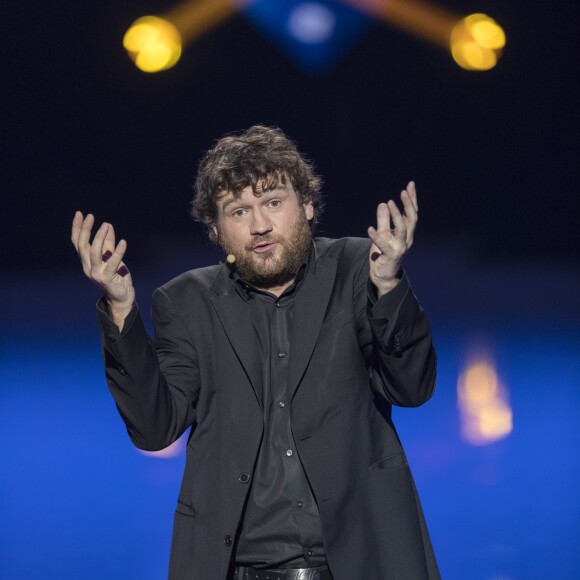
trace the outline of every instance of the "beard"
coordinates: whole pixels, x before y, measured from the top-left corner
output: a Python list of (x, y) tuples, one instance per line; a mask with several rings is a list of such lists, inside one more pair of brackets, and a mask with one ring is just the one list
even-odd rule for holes
[[(252, 244), (246, 246), (233, 244), (221, 231), (218, 236), (218, 240), (226, 254), (234, 254), (236, 271), (243, 280), (259, 289), (269, 289), (285, 285), (294, 279), (300, 267), (306, 258), (310, 249), (311, 237), (310, 225), (304, 213), (300, 212), (298, 219), (292, 227), (287, 237), (281, 238), (270, 233), (262, 235), (257, 235), (252, 238)], [(255, 245), (262, 243), (273, 243), (280, 247), (257, 254), (254, 250)], [(278, 257), (275, 252), (279, 251)]]

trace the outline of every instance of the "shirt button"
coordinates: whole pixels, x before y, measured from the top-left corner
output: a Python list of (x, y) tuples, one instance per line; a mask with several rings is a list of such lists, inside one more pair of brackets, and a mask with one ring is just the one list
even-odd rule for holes
[(239, 478), (238, 478), (241, 483), (248, 483), (250, 479), (250, 477), (248, 473), (242, 472), (239, 476)]
[(291, 450), (287, 450), (286, 453), (287, 456), (289, 457), (293, 455), (293, 451)]
[(232, 539), (230, 535), (225, 535), (224, 540), (224, 544), (229, 547), (232, 543)]
[(275, 303), (277, 308), (280, 308), (281, 306), (282, 305), (278, 302)]
[(279, 358), (283, 358), (285, 357), (285, 353), (281, 352), (279, 354), (278, 352), (278, 356)]
[(278, 404), (281, 408), (285, 407), (285, 403), (282, 401), (281, 400)]
[(310, 558), (313, 554), (313, 553), (310, 549), (307, 553), (307, 554)]
[(303, 508), (303, 502), (299, 501), (297, 504), (298, 509), (299, 508)]

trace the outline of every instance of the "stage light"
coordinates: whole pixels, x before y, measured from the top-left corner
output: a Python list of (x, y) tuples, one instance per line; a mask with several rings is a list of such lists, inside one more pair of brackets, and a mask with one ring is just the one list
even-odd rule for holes
[(498, 50), (502, 49), (505, 45), (506, 39), (503, 29), (491, 18), (484, 14), (474, 14), (465, 18), (465, 22), (476, 42), (483, 47)]
[(180, 33), (172, 23), (165, 19), (154, 16), (145, 16), (135, 21), (126, 33), (123, 40), (123, 45), (138, 68), (144, 72), (153, 73), (168, 69), (174, 66), (180, 58), (182, 45)]
[(183, 45), (197, 37), (234, 14), (236, 10), (242, 9), (253, 0), (187, 0), (174, 7), (163, 16), (145, 16), (136, 20), (126, 33), (123, 41), (123, 45), (138, 68), (146, 72), (151, 73), (169, 69), (177, 63), (181, 55)]
[(323, 43), (329, 39), (333, 32), (336, 24), (336, 18), (333, 12), (327, 7), (319, 3), (313, 2), (304, 2), (293, 8), (289, 15), (288, 29), (293, 36), (302, 42), (309, 44)]
[(462, 19), (452, 12), (421, 0), (341, 0), (411, 33), (451, 51), (452, 57), (458, 65), (467, 70), (476, 71), (489, 70), (496, 65), (502, 49), (505, 45), (505, 32), (492, 18), (484, 14), (473, 14)]
[[(305, 45), (324, 47), (337, 31), (337, 10), (329, 7), (327, 2), (299, 2), (275, 8), (276, 3), (258, 2), (254, 0), (184, 0), (162, 16), (148, 16), (138, 19), (127, 32), (124, 39), (124, 45), (137, 66), (145, 72), (156, 72), (169, 69), (179, 60), (183, 46), (232, 16), (237, 12), (260, 14), (259, 22), (275, 17), (277, 10), (291, 10), (288, 19), (287, 32)], [(505, 33), (493, 19), (484, 14), (474, 14), (462, 19), (449, 10), (431, 4), (423, 0), (339, 0), (349, 5), (451, 51), (452, 57), (458, 65), (467, 70), (489, 70), (495, 66), (505, 44)], [(253, 3), (260, 8), (254, 11)]]
[(512, 410), (502, 401), (495, 401), (481, 409), (479, 416), (479, 421), (478, 425), (481, 435), (489, 441), (492, 441), (503, 437), (512, 431)]
[(489, 70), (496, 65), (506, 41), (505, 32), (492, 18), (484, 14), (473, 14), (461, 20), (453, 27), (450, 37), (450, 46), (452, 57), (458, 65), (466, 70)]
[(500, 382), (496, 371), (491, 361), (481, 358), (469, 364), (467, 368), (459, 377), (457, 390), (461, 424), (461, 435), (466, 442), (476, 445), (484, 445), (506, 437), (513, 429), (512, 411), (509, 403), (507, 390)]

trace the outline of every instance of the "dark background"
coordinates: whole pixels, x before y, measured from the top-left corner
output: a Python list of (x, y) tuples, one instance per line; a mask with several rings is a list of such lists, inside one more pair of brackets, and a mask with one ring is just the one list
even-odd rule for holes
[(306, 74), (240, 15), (222, 24), (185, 49), (180, 62), (173, 70), (151, 75), (140, 72), (126, 55), (120, 41), (129, 24), (140, 15), (163, 12), (175, 3), (164, 1), (62, 1), (21, 0), (3, 3), (2, 130), (2, 268), (12, 270), (69, 265), (74, 258), (69, 242), (69, 224), (76, 209), (97, 214), (97, 220), (111, 221), (129, 242), (128, 262), (134, 264), (156, 255), (158, 247), (176, 242), (181, 248), (206, 242), (202, 228), (188, 217), (191, 188), (200, 156), (221, 135), (259, 122), (280, 125), (299, 145), (324, 176), (327, 208), (319, 233), (330, 236), (365, 235), (379, 201), (396, 196), (409, 179), (417, 180), (421, 205), (419, 240), (461, 247), (485, 261), (528, 260), (571, 261), (578, 249), (578, 154), (576, 136), (578, 116), (576, 19), (579, 11), (575, 4), (483, 0), (479, 2), (440, 1), (441, 5), (463, 14), (481, 10), (495, 18), (505, 29), (508, 43), (497, 68), (483, 73), (462, 71), (446, 52), (377, 20), (326, 73)]

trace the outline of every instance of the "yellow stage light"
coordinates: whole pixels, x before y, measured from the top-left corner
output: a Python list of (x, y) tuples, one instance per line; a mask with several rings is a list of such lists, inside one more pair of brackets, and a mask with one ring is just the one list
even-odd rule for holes
[(502, 49), (505, 45), (506, 39), (503, 29), (492, 19), (484, 14), (474, 14), (465, 18), (465, 24), (473, 36), (474, 40), (482, 47), (498, 50)]
[(144, 16), (133, 23), (125, 35), (123, 45), (138, 68), (145, 72), (151, 73), (169, 69), (177, 63), (181, 55), (182, 40), (179, 32), (175, 26), (167, 20), (153, 16)]
[(453, 59), (461, 67), (467, 70), (489, 70), (496, 65), (502, 49), (505, 45), (506, 39), (503, 29), (491, 18), (484, 14), (473, 14), (461, 20), (453, 27), (450, 37), (450, 48)]
[(125, 48), (136, 65), (143, 71), (151, 73), (169, 69), (177, 63), (181, 55), (183, 45), (191, 41), (233, 15), (242, 8), (253, 0), (188, 0), (184, 0), (161, 17), (157, 16), (146, 16), (136, 20), (126, 33), (123, 42)]

